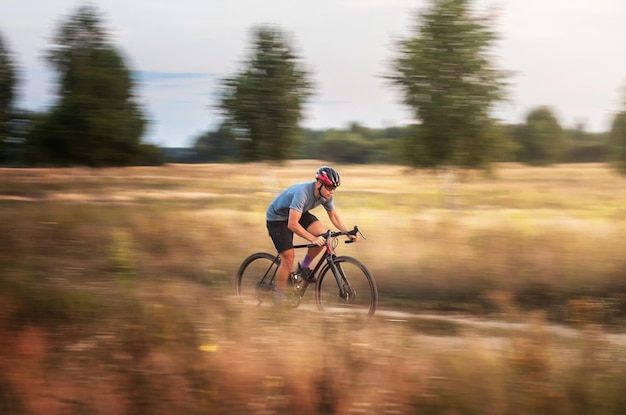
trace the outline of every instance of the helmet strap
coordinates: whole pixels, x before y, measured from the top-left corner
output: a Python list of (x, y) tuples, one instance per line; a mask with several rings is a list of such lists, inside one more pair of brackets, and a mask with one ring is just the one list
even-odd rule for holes
[(323, 185), (324, 184), (320, 181), (322, 180), (318, 180), (320, 184), (317, 190), (318, 190), (319, 197), (323, 199), (325, 198), (322, 196), (321, 189)]

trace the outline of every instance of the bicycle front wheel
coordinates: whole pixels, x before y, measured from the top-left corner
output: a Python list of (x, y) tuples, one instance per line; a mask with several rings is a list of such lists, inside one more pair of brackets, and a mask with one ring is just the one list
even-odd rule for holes
[(236, 292), (239, 302), (259, 306), (265, 302), (271, 303), (273, 299), (273, 293), (275, 289), (275, 282), (276, 272), (280, 263), (280, 259), (275, 255), (263, 252), (259, 252), (251, 255), (243, 261), (236, 275)]
[(333, 261), (337, 276), (327, 264), (321, 272), (316, 287), (316, 301), (319, 309), (332, 316), (346, 321), (351, 324), (361, 325), (366, 323), (374, 314), (376, 309), (378, 298), (377, 288), (373, 277), (365, 265), (358, 260), (348, 256), (335, 257)]

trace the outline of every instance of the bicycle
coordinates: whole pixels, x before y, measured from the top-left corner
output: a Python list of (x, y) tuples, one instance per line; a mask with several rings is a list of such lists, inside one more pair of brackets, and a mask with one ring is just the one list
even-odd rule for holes
[[(316, 304), (319, 310), (358, 324), (364, 324), (373, 316), (376, 310), (378, 298), (377, 286), (371, 273), (363, 263), (351, 256), (336, 256), (335, 251), (338, 244), (338, 236), (358, 235), (366, 239), (356, 225), (353, 230), (333, 232), (329, 230), (322, 235), (326, 238), (325, 250), (306, 279), (294, 272), (290, 273), (288, 283), (291, 305), (295, 308), (299, 306), (310, 284), (314, 284)], [(272, 303), (274, 298), (276, 272), (280, 264), (280, 256), (265, 252), (258, 252), (247, 257), (239, 267), (236, 277), (236, 293), (240, 303), (253, 302), (259, 307), (269, 299)], [(295, 249), (315, 247), (315, 244), (294, 245)], [(351, 239), (345, 243), (352, 243)]]

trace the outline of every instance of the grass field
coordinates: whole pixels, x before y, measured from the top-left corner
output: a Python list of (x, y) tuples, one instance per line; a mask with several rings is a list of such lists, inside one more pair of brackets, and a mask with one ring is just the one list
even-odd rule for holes
[[(626, 180), (600, 164), (564, 165), (542, 168), (504, 164), (487, 177), (473, 172), (451, 184), (445, 176), (393, 166), (339, 166), (343, 184), (336, 192), (336, 205), (349, 225), (357, 224), (368, 238), (354, 245), (339, 246), (339, 253), (360, 258), (374, 274), (380, 290), (380, 313), (366, 329), (353, 333), (317, 312), (245, 309), (234, 301), (233, 277), (239, 264), (249, 253), (273, 250), (264, 226), (265, 207), (280, 190), (293, 182), (310, 180), (320, 161), (297, 161), (281, 166), (262, 164), (226, 165), (178, 165), (97, 170), (81, 169), (0, 169), (0, 414), (109, 414), (362, 413), (493, 414), (617, 413), (625, 402), (621, 392), (626, 386), (625, 348), (621, 335), (626, 315), (626, 260), (622, 241), (626, 238)], [(330, 225), (321, 207), (317, 216)]]

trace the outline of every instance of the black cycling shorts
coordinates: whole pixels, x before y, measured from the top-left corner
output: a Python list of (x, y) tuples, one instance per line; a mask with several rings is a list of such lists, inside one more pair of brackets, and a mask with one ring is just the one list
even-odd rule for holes
[[(276, 248), (278, 253), (280, 253), (293, 248), (293, 232), (288, 229), (288, 221), (267, 221), (266, 224), (269, 234)], [(301, 226), (306, 229), (313, 223), (319, 219), (316, 216), (308, 212), (304, 212), (299, 221)]]

